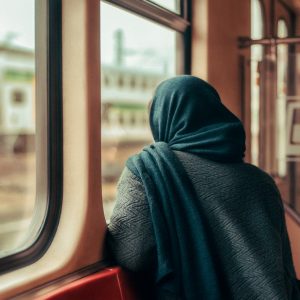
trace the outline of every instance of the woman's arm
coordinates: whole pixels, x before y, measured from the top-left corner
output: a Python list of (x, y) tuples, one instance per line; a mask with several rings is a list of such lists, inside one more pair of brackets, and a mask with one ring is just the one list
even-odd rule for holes
[(141, 182), (132, 172), (125, 168), (118, 183), (116, 203), (108, 226), (107, 241), (109, 249), (118, 264), (125, 268), (135, 272), (145, 271), (153, 267), (155, 260), (155, 244), (149, 208), (145, 195), (144, 187)]

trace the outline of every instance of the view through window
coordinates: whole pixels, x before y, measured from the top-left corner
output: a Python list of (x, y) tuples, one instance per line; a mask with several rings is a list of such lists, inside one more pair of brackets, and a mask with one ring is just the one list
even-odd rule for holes
[(105, 3), (101, 3), (101, 109), (102, 131), (102, 197), (106, 219), (109, 220), (114, 204), (116, 193), (116, 185), (128, 157), (138, 152), (147, 144), (153, 142), (148, 121), (148, 104), (158, 83), (164, 79), (176, 75), (176, 31), (164, 27), (146, 19)]
[[(300, 215), (300, 187), (299, 183), (300, 169), (300, 161), (299, 157), (300, 149), (300, 103), (299, 90), (297, 82), (299, 77), (300, 63), (299, 48), (298, 44), (294, 45), (290, 45), (278, 42), (278, 45), (267, 45), (255, 44), (251, 46), (251, 162), (256, 165), (263, 168), (273, 176), (280, 191), (283, 200), (295, 211)], [(268, 15), (266, 8), (262, 6), (263, 1), (255, 0), (251, 0), (251, 39), (263, 39), (268, 33), (263, 32), (269, 28), (264, 28), (264, 16)], [(287, 14), (283, 17), (283, 11), (277, 11), (277, 29), (276, 36), (279, 38), (285, 38), (290, 36), (289, 31)], [(272, 153), (264, 150), (269, 148)]]
[(32, 219), (35, 200), (35, 189), (36, 179), (35, 166), (36, 162), (35, 151), (35, 77), (34, 30), (34, 0), (0, 0), (0, 100), (0, 226), (0, 257), (16, 251), (26, 239), (26, 233)]

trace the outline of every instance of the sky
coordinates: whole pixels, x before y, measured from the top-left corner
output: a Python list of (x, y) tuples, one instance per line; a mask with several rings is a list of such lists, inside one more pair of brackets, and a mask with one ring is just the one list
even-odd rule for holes
[(114, 34), (117, 30), (122, 29), (124, 36), (124, 47), (132, 55), (126, 55), (125, 62), (125, 66), (136, 66), (139, 68), (145, 68), (158, 70), (163, 69), (164, 64), (168, 64), (169, 73), (173, 74), (175, 70), (176, 33), (174, 31), (126, 11), (105, 3), (101, 3), (101, 48), (102, 62), (106, 64), (113, 64), (115, 55), (114, 49), (115, 41)]
[(20, 46), (32, 49), (34, 48), (34, 4), (35, 0), (0, 0), (0, 41), (3, 41), (6, 37), (8, 33), (15, 33), (15, 38), (11, 41), (15, 45)]
[[(168, 74), (174, 74), (175, 70), (176, 32), (155, 23), (106, 3), (101, 2), (101, 59), (104, 64), (113, 64), (115, 60), (115, 53), (114, 49), (115, 43), (114, 33), (119, 29), (122, 29), (124, 36), (124, 46), (130, 55), (127, 54), (124, 60), (124, 65), (130, 67), (135, 67), (155, 70), (161, 72), (167, 64)], [(0, 42), (6, 40), (10, 34), (12, 44), (18, 46), (34, 49), (34, 4), (35, 0), (0, 0)], [(175, 7), (175, 0), (152, 0), (152, 1), (165, 6), (171, 9)]]

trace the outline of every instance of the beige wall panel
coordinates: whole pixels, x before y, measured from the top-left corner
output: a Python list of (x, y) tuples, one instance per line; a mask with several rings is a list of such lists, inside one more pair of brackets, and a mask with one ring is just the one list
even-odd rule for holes
[(243, 36), (250, 36), (250, 2), (237, 0), (221, 1), (193, 0), (193, 27), (192, 64), (192, 74), (207, 80), (218, 90), (224, 103), (235, 113), (240, 117), (242, 116), (241, 106), (242, 97), (241, 82), (240, 55), (244, 55), (248, 60), (250, 57), (250, 49), (239, 50), (238, 45), (238, 37)]
[(239, 55), (243, 54), (250, 58), (249, 48), (242, 51), (238, 50), (238, 37), (243, 36), (250, 36), (250, 1), (231, 0), (227, 1), (209, 1), (209, 14), (208, 18), (209, 24), (209, 31), (208, 40), (209, 44), (208, 57), (208, 79), (217, 89), (220, 93), (221, 97), (226, 105), (237, 115), (241, 117), (241, 73), (239, 59)]
[(191, 72), (192, 74), (201, 78), (207, 81), (208, 71), (208, 53), (207, 55), (208, 49), (208, 0), (193, 0), (192, 3), (192, 55), (191, 62), (192, 60)]

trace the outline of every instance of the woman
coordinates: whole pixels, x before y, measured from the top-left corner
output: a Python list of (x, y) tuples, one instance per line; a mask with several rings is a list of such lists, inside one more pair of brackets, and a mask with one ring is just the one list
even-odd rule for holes
[(222, 103), (217, 92), (207, 83), (193, 76), (178, 76), (161, 83), (156, 90), (150, 109), (150, 125), (155, 143), (143, 149), (141, 153), (130, 158), (127, 163), (119, 182), (117, 200), (108, 229), (108, 242), (116, 260), (121, 266), (135, 272), (141, 272), (152, 278), (155, 290), (155, 297), (159, 299), (260, 299), (267, 300), (300, 299), (285, 222), (283, 206), (279, 193), (271, 177), (256, 167), (243, 162), (245, 147), (245, 136), (242, 124)]

